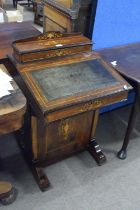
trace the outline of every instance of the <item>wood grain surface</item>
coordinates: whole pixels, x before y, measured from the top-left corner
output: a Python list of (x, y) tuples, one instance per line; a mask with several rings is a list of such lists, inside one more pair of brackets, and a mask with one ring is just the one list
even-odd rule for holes
[(30, 62), (56, 57), (60, 57), (64, 56), (78, 53), (83, 52), (88, 52), (92, 50), (92, 41), (79, 33), (69, 34), (56, 33), (52, 32), (49, 32), (47, 33), (42, 34), (42, 36), (35, 37), (32, 39), (26, 39), (14, 42), (13, 44), (14, 56), (14, 58), (15, 56), (17, 61), (22, 63), (32, 61)]
[(9, 57), (19, 74), (21, 80), (19, 84), (27, 98), (31, 108), (31, 129), (30, 126), (26, 129), (26, 133), (31, 134), (31, 138), (27, 138), (29, 148), (24, 141), (23, 143), (24, 147), (28, 154), (33, 172), (40, 188), (44, 191), (48, 186), (48, 180), (43, 171), (42, 167), (50, 164), (67, 157), (75, 153), (88, 149), (99, 165), (103, 164), (106, 160), (99, 146), (95, 140), (96, 129), (98, 121), (99, 109), (104, 106), (125, 100), (127, 99), (128, 92), (132, 87), (116, 72), (112, 66), (104, 61), (97, 53), (91, 52), (86, 53), (79, 53), (72, 55), (64, 56), (46, 60), (23, 64), (17, 62), (13, 56)]
[(115, 69), (119, 72), (124, 76), (129, 79), (140, 84), (140, 41), (139, 43), (135, 43), (127, 45), (110, 48), (104, 49), (98, 51), (104, 58), (107, 62), (117, 61), (117, 66), (116, 64)]
[(12, 54), (13, 51), (11, 45), (13, 41), (20, 39), (22, 39), (30, 37), (39, 35), (41, 33), (38, 30), (33, 27), (31, 22), (23, 22), (21, 23), (1, 23), (0, 26), (0, 59), (6, 58), (7, 56), (7, 54)]
[[(11, 94), (2, 98), (0, 98), (0, 135), (3, 134), (12, 132), (21, 128), (23, 123), (23, 117), (26, 110), (26, 100), (20, 89), (18, 87), (14, 81), (11, 82), (11, 83), (14, 89), (11, 93)], [(0, 64), (0, 68), (5, 72), (8, 73), (4, 65)]]
[(98, 0), (57, 0), (45, 0), (44, 3), (44, 32), (49, 31), (54, 30), (52, 31), (71, 32), (81, 32), (86, 36), (91, 38), (91, 33), (90, 31), (92, 26), (92, 30), (93, 28), (93, 24), (96, 11), (97, 1)]

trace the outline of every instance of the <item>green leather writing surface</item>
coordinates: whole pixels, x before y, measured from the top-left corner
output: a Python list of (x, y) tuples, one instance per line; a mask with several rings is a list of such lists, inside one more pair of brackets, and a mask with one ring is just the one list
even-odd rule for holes
[(119, 84), (119, 83), (103, 65), (98, 58), (93, 60), (76, 63), (58, 66), (44, 69), (36, 71), (32, 71), (31, 73), (37, 85), (38, 85), (41, 90), (43, 94), (49, 101), (65, 97), (74, 95), (85, 92), (96, 89), (104, 88)]

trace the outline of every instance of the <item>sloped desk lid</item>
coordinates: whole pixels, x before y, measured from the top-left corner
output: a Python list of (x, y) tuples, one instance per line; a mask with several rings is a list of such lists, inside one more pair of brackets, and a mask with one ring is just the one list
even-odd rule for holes
[(97, 54), (91, 52), (89, 53), (83, 53), (63, 58), (59, 58), (42, 62), (37, 62), (30, 64), (22, 65), (17, 63), (17, 68), (25, 82), (27, 87), (43, 114), (46, 114), (53, 111), (72, 106), (86, 102), (95, 100), (102, 97), (115, 94), (119, 92), (125, 92), (132, 88), (112, 67), (101, 59)]

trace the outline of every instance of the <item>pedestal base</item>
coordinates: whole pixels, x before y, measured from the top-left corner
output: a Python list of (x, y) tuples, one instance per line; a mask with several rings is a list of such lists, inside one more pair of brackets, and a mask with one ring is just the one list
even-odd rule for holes
[(93, 140), (91, 140), (90, 144), (89, 142), (88, 150), (93, 157), (96, 161), (99, 166), (103, 165), (106, 161), (106, 157), (105, 156), (102, 152), (99, 145), (95, 140), (94, 138)]
[(43, 191), (44, 192), (45, 191), (49, 188), (50, 184), (50, 183), (45, 173), (44, 172), (42, 167), (39, 167), (33, 166), (32, 169), (33, 174), (36, 180), (38, 185), (42, 192)]

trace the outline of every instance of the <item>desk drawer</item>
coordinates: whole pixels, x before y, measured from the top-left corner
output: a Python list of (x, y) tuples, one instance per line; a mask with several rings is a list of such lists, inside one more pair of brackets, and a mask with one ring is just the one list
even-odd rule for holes
[(47, 115), (45, 119), (47, 123), (52, 122), (61, 119), (65, 118), (82, 113), (93, 110), (98, 109), (101, 107), (118, 102), (122, 101), (127, 99), (128, 93), (128, 91), (124, 91), (116, 94), (105, 97), (103, 97), (94, 101), (86, 102), (85, 104), (81, 104), (73, 107), (65, 108), (66, 109), (56, 111), (51, 113)]

